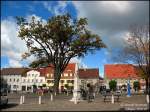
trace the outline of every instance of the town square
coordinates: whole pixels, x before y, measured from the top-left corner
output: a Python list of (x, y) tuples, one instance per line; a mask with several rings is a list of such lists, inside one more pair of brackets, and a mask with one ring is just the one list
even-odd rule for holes
[(150, 74), (149, 51), (149, 1), (1, 1), (1, 73), (1, 82), (0, 86), (1, 90), (1, 94), (0, 107), (1, 111), (122, 111), (136, 111), (149, 112)]

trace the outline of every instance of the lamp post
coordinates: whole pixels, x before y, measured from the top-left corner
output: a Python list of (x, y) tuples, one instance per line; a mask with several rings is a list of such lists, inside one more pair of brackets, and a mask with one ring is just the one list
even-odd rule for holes
[(127, 88), (127, 97), (130, 97), (131, 96), (130, 85), (130, 75), (128, 75)]

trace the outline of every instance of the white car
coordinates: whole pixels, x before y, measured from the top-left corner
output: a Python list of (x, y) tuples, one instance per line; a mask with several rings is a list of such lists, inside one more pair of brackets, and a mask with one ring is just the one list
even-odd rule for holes
[(0, 105), (4, 105), (8, 104), (7, 89), (3, 88), (1, 88), (1, 92)]

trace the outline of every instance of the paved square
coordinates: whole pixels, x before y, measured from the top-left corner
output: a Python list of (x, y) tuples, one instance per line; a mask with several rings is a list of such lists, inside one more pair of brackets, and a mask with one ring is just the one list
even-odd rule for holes
[(103, 101), (103, 97), (99, 94), (96, 95), (96, 99), (93, 102), (89, 103), (85, 100), (86, 101), (82, 101), (77, 104), (72, 103), (74, 102), (69, 101), (72, 97), (72, 95), (66, 96), (68, 95), (60, 94), (54, 97), (54, 101), (50, 101), (50, 95), (48, 94), (44, 94), (46, 95), (42, 96), (42, 104), (38, 104), (38, 95), (32, 93), (30, 94), (26, 94), (25, 97), (25, 103), (21, 105), (19, 104), (21, 95), (17, 93), (12, 93), (14, 94), (8, 94), (9, 102), (7, 106), (3, 107), (2, 106), (2, 111), (104, 111), (108, 110), (109, 111), (113, 110), (117, 111), (130, 109), (130, 110), (134, 109), (141, 110), (146, 110), (148, 107), (147, 103), (146, 105), (145, 95), (132, 95), (131, 97), (127, 97), (124, 95), (123, 94), (120, 98), (120, 101), (113, 104), (112, 105), (110, 101), (105, 102)]

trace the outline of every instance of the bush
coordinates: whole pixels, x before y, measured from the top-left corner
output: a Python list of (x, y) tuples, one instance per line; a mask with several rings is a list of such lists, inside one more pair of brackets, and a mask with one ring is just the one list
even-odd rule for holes
[(69, 85), (67, 84), (64, 85), (66, 89), (69, 89)]
[(134, 90), (137, 91), (140, 89), (140, 85), (139, 81), (134, 81), (133, 86)]
[(109, 83), (109, 86), (111, 91), (115, 91), (117, 86), (117, 82), (115, 80), (111, 80)]

